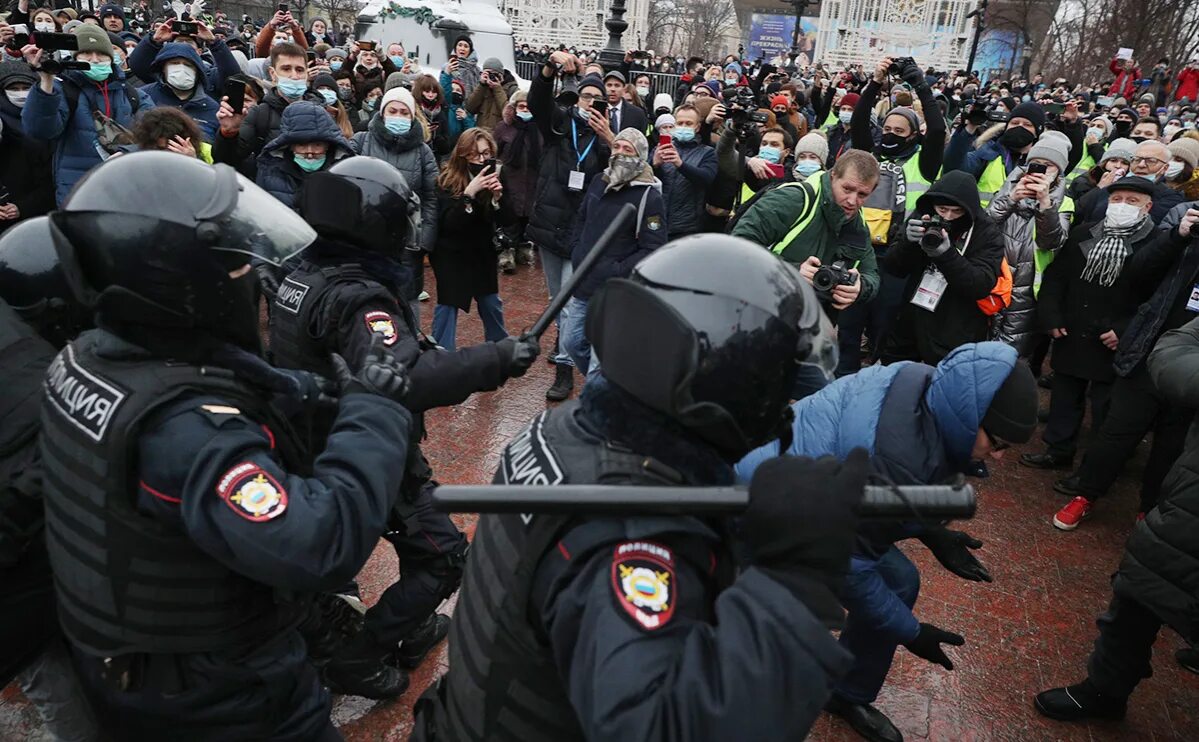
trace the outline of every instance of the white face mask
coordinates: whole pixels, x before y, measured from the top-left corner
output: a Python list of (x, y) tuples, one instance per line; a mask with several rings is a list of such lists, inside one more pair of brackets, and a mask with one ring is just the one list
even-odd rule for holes
[(1165, 174), (1165, 178), (1174, 178), (1180, 174), (1184, 167), (1184, 163), (1177, 161), (1171, 161), (1167, 167)]
[(196, 71), (188, 65), (184, 64), (175, 64), (167, 67), (166, 74), (166, 81), (168, 85), (177, 90), (185, 91), (190, 90), (195, 86), (196, 78)]
[(55, 24), (51, 22), (44, 22), (40, 23), (35, 23), (34, 26), (35, 31), (41, 33), (51, 33), (55, 32), (56, 28)]
[(1104, 130), (1098, 127), (1092, 127), (1087, 129), (1086, 134), (1087, 137), (1092, 137), (1098, 141), (1102, 141), (1105, 137)]
[(1141, 208), (1132, 204), (1122, 203), (1108, 204), (1104, 225), (1108, 227), (1117, 228), (1127, 228), (1137, 223), (1142, 219), (1143, 215)]
[(21, 108), (25, 105), (29, 93), (29, 89), (19, 91), (13, 90), (6, 90), (5, 94), (9, 101), (16, 107)]

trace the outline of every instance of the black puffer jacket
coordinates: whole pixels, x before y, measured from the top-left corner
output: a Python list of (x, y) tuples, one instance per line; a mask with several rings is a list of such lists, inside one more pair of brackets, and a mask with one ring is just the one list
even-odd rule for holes
[[(542, 76), (540, 70), (531, 82), (527, 103), (543, 136), (543, 159), (538, 178), (534, 205), (525, 235), (536, 245), (564, 258), (570, 258), (570, 240), (579, 206), (590, 183), (608, 164), (610, 151), (606, 143), (599, 141), (591, 127), (582, 121), (572, 117), (570, 109), (559, 109), (553, 98), (553, 80)], [(582, 189), (575, 191), (568, 189), (569, 173), (581, 169), (585, 177)], [(578, 153), (587, 154), (580, 164)], [(578, 149), (574, 146), (576, 133)]]
[[(55, 185), (51, 166), (52, 150), (49, 143), (25, 136), (21, 116), (21, 110), (4, 95), (0, 95), (0, 121), (3, 125), (0, 135), (0, 204), (15, 203), (19, 213), (17, 220), (0, 220), (0, 233), (22, 220), (44, 214), (55, 207)], [(0, 63), (0, 90), (18, 80), (37, 86), (37, 77), (25, 63), (16, 61)]]
[[(1199, 639), (1199, 443), (1198, 430), (1192, 426), (1186, 447), (1163, 482), (1163, 493), (1157, 504), (1133, 530), (1113, 586), (1116, 595), (1138, 601), (1192, 643)], [(1159, 392), (1171, 403), (1190, 408), (1199, 407), (1199, 320), (1193, 320), (1182, 327), (1163, 335), (1149, 359), (1149, 372)]]

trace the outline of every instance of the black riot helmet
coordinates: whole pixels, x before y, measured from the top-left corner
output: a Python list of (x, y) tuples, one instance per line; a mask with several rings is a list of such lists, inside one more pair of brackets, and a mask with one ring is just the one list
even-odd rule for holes
[(159, 151), (128, 154), (105, 162), (79, 181), (63, 208), (50, 214), (51, 231), (68, 282), (77, 299), (94, 308), (97, 324), (130, 341), (154, 351), (185, 359), (204, 359), (207, 351), (223, 341), (258, 350), (258, 311), (254, 296), (254, 273), (248, 268), (251, 258), (278, 265), (314, 241), (315, 233), (293, 211), (226, 165), (209, 166), (195, 158)]
[(306, 178), (299, 200), (298, 212), (322, 237), (348, 243), (365, 250), (398, 259), (404, 249), (415, 249), (419, 233), (420, 202), (400, 171), (388, 163), (372, 157), (353, 157), (343, 159), (327, 171), (316, 173)]
[(91, 327), (91, 312), (76, 300), (66, 280), (54, 245), (48, 217), (42, 216), (22, 221), (8, 229), (0, 238), (0, 297), (6, 302), (47, 341), (59, 349), (78, 334)]
[(789, 399), (800, 365), (813, 364), (831, 376), (837, 360), (833, 329), (809, 284), (791, 267), (766, 250), (746, 240), (721, 234), (702, 234), (679, 239), (655, 251), (636, 266), (629, 279), (610, 279), (590, 301), (585, 329), (601, 361), (604, 377), (649, 407), (671, 417), (734, 461), (754, 448), (790, 431)]

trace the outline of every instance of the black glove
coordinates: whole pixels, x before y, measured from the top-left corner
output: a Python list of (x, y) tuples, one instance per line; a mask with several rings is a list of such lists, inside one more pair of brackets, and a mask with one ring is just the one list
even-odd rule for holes
[(900, 78), (914, 89), (926, 85), (926, 80), (924, 71), (917, 64), (907, 64), (901, 71)]
[(505, 370), (506, 375), (510, 378), (523, 376), (532, 365), (540, 353), (539, 343), (533, 338), (518, 338), (510, 336), (496, 343), (496, 347), (500, 355), (501, 363)]
[(941, 528), (937, 528), (927, 532), (919, 538), (945, 568), (958, 576), (968, 580), (992, 582), (992, 577), (987, 570), (969, 550), (981, 548), (983, 543), (964, 532)]
[(960, 635), (945, 631), (928, 623), (921, 623), (919, 632), (915, 638), (904, 645), (912, 653), (932, 663), (938, 664), (949, 670), (953, 670), (953, 664), (940, 645), (963, 646), (964, 638)]
[(378, 395), (402, 403), (410, 388), (410, 384), (406, 369), (385, 347), (382, 336), (377, 335), (372, 338), (372, 343), (357, 374), (352, 373), (345, 360), (337, 352), (330, 355), (342, 397), (352, 394), (365, 393)]
[[(764, 462), (755, 472), (750, 485), (750, 503), (742, 519), (742, 534), (752, 549), (754, 564), (767, 569), (795, 590), (816, 615), (826, 619), (831, 612), (841, 613), (835, 597), (841, 588), (848, 568), (858, 522), (855, 507), (863, 496), (868, 472), (868, 453), (859, 447), (843, 463), (830, 456), (815, 460), (804, 457), (784, 456)], [(797, 579), (814, 583), (819, 590), (795, 589), (798, 583)]]
[(274, 267), (269, 264), (261, 262), (255, 262), (253, 266), (262, 293), (267, 297), (269, 301), (273, 302), (277, 295), (279, 287), (279, 282), (274, 272)]

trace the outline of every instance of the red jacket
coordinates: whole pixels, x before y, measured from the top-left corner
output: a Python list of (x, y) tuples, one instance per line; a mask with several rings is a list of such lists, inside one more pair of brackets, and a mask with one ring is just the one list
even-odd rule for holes
[(1123, 97), (1131, 104), (1139, 82), (1142, 78), (1140, 67), (1135, 67), (1130, 70), (1123, 69), (1123, 60), (1113, 58), (1109, 65), (1109, 69), (1116, 77), (1109, 89), (1108, 95)]
[(1178, 75), (1174, 93), (1174, 100), (1180, 100), (1185, 97), (1192, 103), (1199, 101), (1199, 69), (1189, 67), (1183, 69)]

